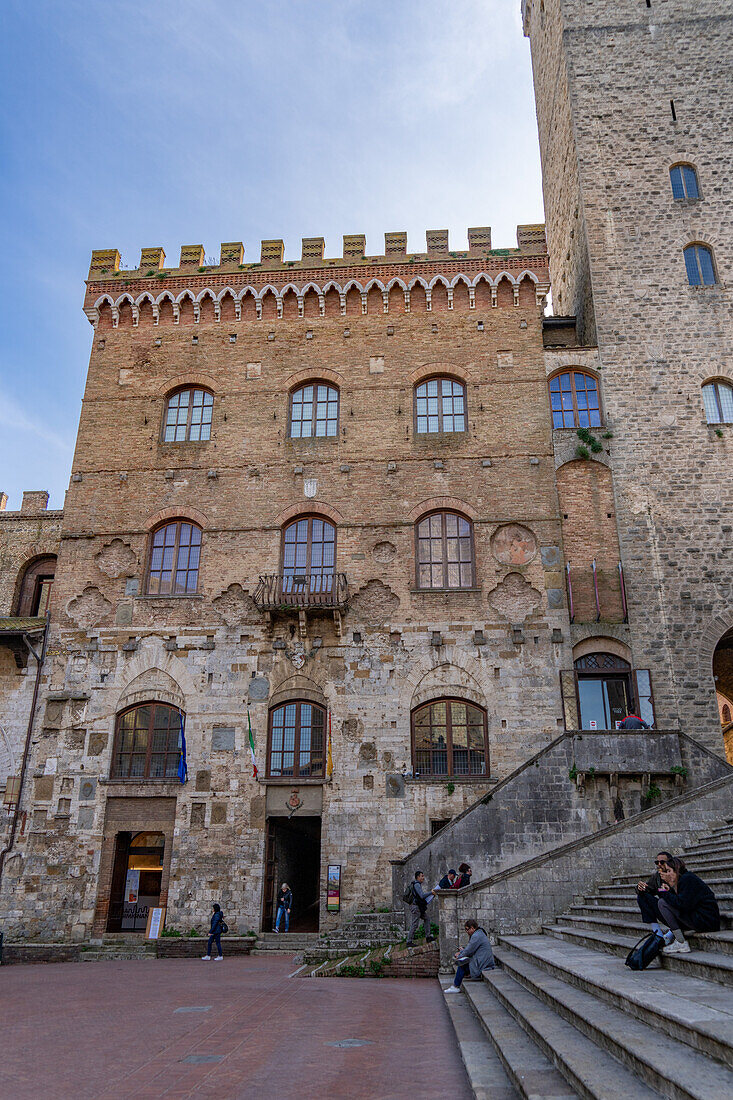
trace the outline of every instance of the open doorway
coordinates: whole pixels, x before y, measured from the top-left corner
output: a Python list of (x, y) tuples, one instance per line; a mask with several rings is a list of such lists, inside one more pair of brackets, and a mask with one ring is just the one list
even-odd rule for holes
[(726, 754), (728, 761), (733, 764), (733, 630), (729, 630), (722, 636), (717, 645), (713, 657), (713, 674), (715, 683), (718, 707)]
[(145, 932), (150, 908), (158, 907), (160, 901), (165, 845), (165, 834), (158, 832), (118, 832), (116, 837), (107, 925), (107, 932)]
[(321, 817), (270, 817), (267, 821), (262, 931), (273, 931), (275, 916), (275, 902), (282, 883), (286, 881), (292, 890), (293, 900), (289, 931), (314, 932), (319, 930)]

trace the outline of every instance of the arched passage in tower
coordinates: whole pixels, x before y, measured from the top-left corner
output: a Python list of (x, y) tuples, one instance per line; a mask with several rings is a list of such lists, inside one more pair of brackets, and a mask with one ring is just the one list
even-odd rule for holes
[(713, 674), (725, 746), (726, 756), (729, 762), (733, 764), (733, 629), (729, 629), (720, 639), (713, 654)]

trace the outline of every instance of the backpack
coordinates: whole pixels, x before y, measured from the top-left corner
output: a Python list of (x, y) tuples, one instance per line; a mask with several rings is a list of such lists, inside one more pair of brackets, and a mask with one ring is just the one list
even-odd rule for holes
[(410, 884), (403, 894), (403, 901), (407, 904), (411, 904), (414, 902), (415, 898), (412, 882)]
[(226, 934), (229, 932), (229, 928), (225, 921), (222, 920), (220, 930), (221, 934)]
[(632, 970), (636, 971), (645, 970), (657, 956), (665, 945), (665, 939), (654, 931), (638, 941), (626, 957), (625, 965)]

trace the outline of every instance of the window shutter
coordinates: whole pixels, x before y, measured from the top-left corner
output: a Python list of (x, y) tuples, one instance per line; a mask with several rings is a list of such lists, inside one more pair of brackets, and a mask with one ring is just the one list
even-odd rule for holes
[(562, 699), (566, 729), (571, 730), (580, 729), (576, 685), (576, 674), (574, 670), (561, 670), (560, 675), (561, 695)]
[(638, 716), (650, 726), (655, 726), (655, 719), (650, 669), (637, 669), (634, 673), (635, 693)]

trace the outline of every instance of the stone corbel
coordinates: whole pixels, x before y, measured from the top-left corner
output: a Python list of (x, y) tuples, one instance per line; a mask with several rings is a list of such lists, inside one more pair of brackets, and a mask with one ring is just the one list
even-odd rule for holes
[(235, 301), (235, 318), (237, 321), (241, 321), (241, 300), (237, 299)]
[(426, 310), (431, 312), (432, 308), (432, 292), (431, 288), (427, 288), (425, 292), (426, 296)]
[(276, 296), (276, 301), (277, 317), (282, 320), (283, 314), (283, 301), (281, 296)]
[(319, 311), (319, 316), (324, 317), (325, 315), (325, 297), (322, 291), (318, 291)]
[(221, 314), (221, 303), (218, 301), (214, 301), (214, 318), (215, 322), (220, 322)]
[(139, 321), (139, 307), (134, 303), (131, 308), (132, 310), (132, 319), (133, 327), (138, 327)]
[(447, 291), (448, 301), (448, 306), (449, 310), (453, 310), (454, 306), (453, 307), (454, 289), (449, 287)]
[(89, 321), (96, 330), (99, 320), (99, 310), (93, 307), (91, 307), (84, 310), (85, 313)]
[(256, 315), (258, 320), (262, 320), (262, 302), (260, 298), (255, 298)]
[(386, 315), (389, 311), (389, 293), (386, 289), (382, 291), (383, 301), (383, 311)]
[(549, 287), (538, 285), (536, 287), (536, 304), (541, 307), (545, 306), (547, 294), (549, 293)]
[(198, 324), (200, 320), (200, 303), (194, 301), (193, 308), (193, 315), (194, 323)]
[(513, 287), (514, 303), (514, 307), (518, 306), (519, 302), (519, 285), (515, 284)]
[(496, 308), (497, 304), (497, 288), (495, 285), (491, 285), (491, 306)]
[(335, 632), (338, 638), (342, 638), (342, 626), (341, 613), (339, 609), (334, 609), (334, 620)]
[(344, 316), (346, 315), (346, 295), (343, 291), (339, 291), (340, 309), (341, 315)]
[(301, 638), (307, 638), (307, 623), (306, 614), (304, 610), (299, 610), (299, 633)]
[(362, 310), (362, 314), (367, 314), (367, 292), (361, 291)]
[(409, 289), (404, 291), (405, 307), (405, 312), (409, 314), (411, 309), (410, 300), (410, 293)]
[(304, 313), (304, 300), (302, 295), (297, 295), (298, 313), (298, 317), (303, 319)]
[(115, 304), (111, 308), (113, 324), (113, 328), (117, 328), (119, 324), (119, 310)]
[(174, 324), (178, 324), (180, 320), (180, 306), (178, 302), (173, 302), (172, 305), (174, 321)]
[(156, 327), (159, 323), (160, 312), (160, 308), (157, 303), (153, 303), (152, 305), (153, 323)]
[(469, 299), (469, 309), (475, 309), (475, 287), (468, 287)]

